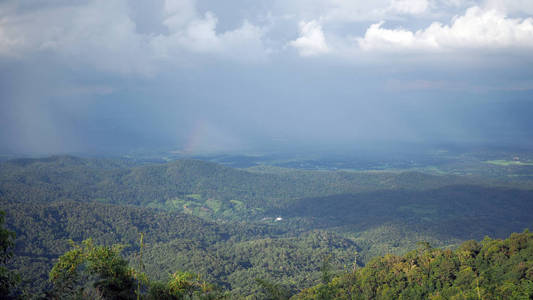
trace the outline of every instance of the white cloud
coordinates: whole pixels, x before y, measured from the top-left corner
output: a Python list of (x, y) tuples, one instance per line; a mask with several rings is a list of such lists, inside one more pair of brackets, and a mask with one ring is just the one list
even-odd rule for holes
[(165, 18), (162, 23), (168, 28), (168, 34), (164, 33), (151, 38), (149, 41), (150, 46), (157, 58), (169, 59), (176, 58), (178, 59), (186, 53), (191, 54), (204, 54), (217, 55), (231, 59), (250, 62), (251, 61), (255, 62), (264, 60), (268, 51), (264, 46), (262, 40), (264, 33), (263, 29), (244, 20), (240, 27), (220, 33), (217, 30), (218, 19), (213, 13), (208, 11), (202, 16), (198, 15), (195, 0), (165, 0), (164, 11), (165, 9)]
[(264, 31), (245, 20), (240, 27), (220, 33), (216, 31), (217, 19), (213, 14), (208, 12), (201, 16), (197, 12), (194, 0), (166, 0), (161, 8), (163, 17), (160, 21), (165, 32), (155, 33), (139, 33), (136, 29), (136, 24), (130, 15), (129, 3), (125, 0), (112, 1), (95, 0), (82, 3), (56, 5), (28, 11), (12, 9), (8, 14), (0, 12), (0, 56), (17, 56), (21, 58), (39, 53), (57, 55), (69, 65), (79, 67), (88, 67), (106, 71), (122, 73), (152, 74), (160, 63), (175, 63), (187, 60), (184, 55), (201, 55), (206, 54), (224, 57), (242, 61), (258, 61), (265, 58), (266, 53), (261, 40)]
[[(80, 4), (80, 3), (46, 7), (36, 10), (23, 11), (9, 15), (0, 16), (0, 22), (5, 35), (19, 42), (14, 46), (6, 50), (22, 59), (37, 54), (58, 55), (66, 64), (80, 68), (89, 67), (103, 70), (122, 73), (145, 73), (151, 71), (143, 47), (143, 37), (135, 32), (135, 25), (126, 13), (128, 9), (126, 1), (103, 1), (99, 0)], [(1, 46), (0, 53), (5, 52), (6, 48)]]
[(416, 15), (424, 13), (428, 8), (429, 4), (427, 0), (392, 0), (390, 4), (390, 9), (397, 12), (405, 14), (411, 14)]
[(358, 39), (360, 48), (367, 51), (391, 51), (406, 50), (425, 51), (429, 50), (436, 51), (454, 51), (464, 49), (533, 49), (533, 18), (524, 19), (514, 18), (509, 18), (504, 14), (495, 10), (484, 10), (478, 7), (472, 7), (466, 11), (465, 15), (453, 18), (450, 26), (435, 22), (424, 30), (412, 31), (401, 29), (388, 29), (382, 28), (382, 22), (370, 26), (363, 37)]
[(191, 0), (165, 0), (164, 7), (165, 20), (163, 22), (169, 29), (171, 31), (177, 31), (187, 25), (188, 23), (196, 18), (196, 14), (195, 1)]
[(248, 61), (263, 61), (270, 52), (271, 50), (265, 47), (263, 40), (264, 30), (261, 28), (252, 24), (245, 20), (241, 27), (231, 31), (227, 31), (220, 35), (221, 40), (226, 54), (234, 59), (240, 59)]
[(325, 25), (334, 24), (344, 24), (348, 23), (387, 20), (393, 20), (403, 19), (411, 15), (418, 17), (427, 15), (428, 16), (435, 12), (442, 14), (447, 14), (446, 8), (452, 6), (463, 6), (468, 2), (479, 0), (384, 0), (362, 1), (332, 0), (301, 0), (281, 1), (277, 0), (273, 6), (275, 14), (291, 16), (299, 20), (319, 20), (321, 24)]
[(386, 29), (381, 27), (384, 22), (373, 24), (366, 31), (364, 38), (359, 38), (358, 41), (360, 48), (366, 51), (370, 51), (379, 50), (384, 51), (388, 50), (393, 51), (400, 49), (423, 49), (438, 48), (438, 46), (433, 39), (429, 39), (421, 32), (414, 32), (402, 29)]
[(173, 32), (168, 35), (160, 35), (154, 38), (149, 42), (152, 48), (159, 58), (167, 59), (181, 56), (184, 52), (191, 53), (197, 53), (217, 55), (237, 60), (252, 61), (261, 61), (265, 59), (267, 52), (262, 42), (263, 30), (260, 28), (244, 21), (241, 27), (218, 34), (216, 28), (218, 20), (212, 13), (208, 12), (203, 18), (196, 18), (187, 24), (182, 28), (172, 28)]
[(335, 23), (345, 23), (381, 19), (385, 18), (388, 12), (392, 11), (391, 8), (391, 0), (361, 1), (327, 0), (329, 1), (322, 1), (327, 3), (323, 9), (319, 11), (319, 15), (316, 17), (324, 22)]
[(529, 0), (484, 0), (483, 7), (487, 9), (492, 9), (503, 12), (507, 14), (533, 14), (533, 1)]
[(296, 48), (301, 56), (313, 56), (323, 54), (329, 52), (329, 48), (326, 42), (322, 28), (318, 22), (314, 21), (308, 22), (300, 22), (299, 26), (300, 28), (300, 37), (293, 41), (289, 43), (292, 47)]
[(190, 22), (184, 31), (178, 33), (177, 37), (182, 45), (189, 50), (195, 52), (219, 52), (221, 47), (220, 40), (216, 33), (217, 18), (211, 13), (206, 13), (204, 19), (197, 19)]
[[(22, 59), (37, 54), (54, 55), (62, 62), (78, 68), (88, 67), (111, 72), (151, 74), (160, 67), (203, 60), (206, 56), (244, 62), (264, 62), (270, 53), (281, 54), (289, 46), (305, 57), (322, 55), (330, 53), (346, 58), (356, 54), (393, 51), (416, 52), (453, 52), (468, 49), (527, 50), (533, 48), (533, 19), (523, 17), (533, 5), (531, 0), (477, 0), (479, 6), (472, 7), (463, 14), (443, 23), (434, 22), (418, 31), (399, 27), (389, 28), (383, 20), (392, 19), (411, 28), (416, 24), (429, 24), (429, 17), (440, 20), (449, 20), (451, 11), (462, 11), (475, 0), (379, 0), (367, 2), (338, 0), (295, 0), (276, 3), (271, 10), (262, 13), (270, 15), (269, 22), (261, 21), (261, 15), (246, 15), (238, 25), (225, 19), (220, 12), (220, 25), (216, 14), (205, 10), (200, 13), (195, 0), (162, 0), (150, 13), (140, 17), (128, 0), (87, 0), (79, 2), (61, 1), (31, 9), (18, 7), (18, 1), (0, 2), (0, 56), (11, 60), (14, 56)], [(294, 39), (294, 32), (286, 30), (299, 21), (299, 36)], [(145, 23), (146, 30), (139, 30), (138, 19)], [(449, 8), (445, 13), (433, 14), (441, 7)], [(521, 6), (525, 9), (522, 14), (516, 13)], [(360, 60), (370, 56), (361, 55)]]

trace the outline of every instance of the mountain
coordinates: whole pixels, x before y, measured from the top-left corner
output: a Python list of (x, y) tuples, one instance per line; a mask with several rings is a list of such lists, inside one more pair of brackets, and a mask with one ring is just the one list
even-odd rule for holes
[(120, 243), (127, 245), (124, 253), (132, 262), (139, 250), (138, 241), (141, 231), (145, 236), (146, 271), (154, 278), (161, 279), (178, 269), (199, 273), (207, 279), (240, 295), (250, 295), (258, 292), (257, 278), (263, 278), (283, 285), (293, 292), (320, 282), (321, 265), (327, 258), (331, 263), (334, 274), (350, 267), (355, 259), (361, 265), (367, 264), (373, 257), (391, 253), (399, 255), (416, 248), (419, 241), (425, 241), (436, 247), (454, 248), (467, 239), (481, 239), (486, 235), (499, 239), (533, 225), (533, 192), (528, 184), (515, 184), (510, 177), (503, 180), (473, 176), (439, 175), (408, 171), (315, 171), (265, 167), (236, 169), (214, 163), (195, 160), (183, 160), (154, 164), (138, 164), (122, 159), (99, 159), (68, 156), (55, 156), (41, 159), (19, 159), (0, 162), (0, 201), (9, 227), (17, 233), (14, 267), (23, 271), (30, 285), (40, 288), (47, 286), (47, 273), (56, 258), (68, 249), (70, 239), (79, 242), (90, 237), (105, 245)]

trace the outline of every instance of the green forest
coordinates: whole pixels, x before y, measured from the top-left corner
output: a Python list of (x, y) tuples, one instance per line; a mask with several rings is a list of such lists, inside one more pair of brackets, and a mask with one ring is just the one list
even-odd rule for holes
[[(2, 214), (1, 274), (2, 294), (10, 298), (38, 299), (323, 299), (528, 299), (533, 296), (533, 234), (523, 230), (533, 225), (533, 184), (523, 177), (444, 174), (439, 175), (410, 170), (398, 171), (303, 170), (266, 166), (237, 169), (215, 163), (196, 160), (179, 160), (162, 163), (137, 163), (122, 159), (81, 158), (72, 156), (55, 156), (41, 159), (17, 159), (0, 162), (0, 199)], [(529, 166), (513, 165), (492, 167), (521, 169)]]

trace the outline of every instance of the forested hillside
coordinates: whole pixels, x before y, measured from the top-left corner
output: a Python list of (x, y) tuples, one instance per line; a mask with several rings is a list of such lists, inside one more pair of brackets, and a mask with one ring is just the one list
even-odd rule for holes
[(407, 173), (324, 172), (300, 171), (294, 170), (286, 172), (253, 172), (226, 167), (218, 164), (195, 160), (180, 160), (163, 164), (136, 166), (129, 166), (121, 160), (86, 159), (69, 156), (57, 156), (43, 159), (18, 159), (0, 163), (0, 190), (4, 199), (20, 201), (55, 201), (59, 200), (96, 201), (120, 204), (129, 204), (182, 210), (184, 205), (191, 204), (193, 210), (197, 206), (210, 210), (213, 217), (220, 217), (237, 215), (248, 217), (256, 215), (249, 209), (262, 209), (283, 206), (292, 200), (311, 197), (403, 188), (417, 190), (426, 190), (454, 184), (476, 183), (475, 179), (452, 176), (435, 176), (413, 172)]
[(461, 244), (455, 251), (432, 248), (427, 244), (421, 243), (419, 248), (402, 256), (389, 255), (375, 258), (363, 268), (353, 268), (351, 272), (328, 280), (293, 297), (295, 299), (531, 299), (533, 295), (533, 234), (527, 231), (519, 234), (515, 233), (505, 240), (497, 240), (486, 238), (480, 243), (472, 240)]
[(58, 257), (69, 249), (69, 239), (79, 243), (89, 238), (102, 245), (124, 244), (123, 255), (132, 263), (140, 249), (139, 236), (144, 233), (143, 254), (146, 274), (155, 280), (166, 280), (168, 275), (177, 271), (187, 271), (199, 274), (206, 280), (230, 292), (234, 296), (252, 296), (264, 292), (261, 279), (293, 294), (323, 281), (324, 261), (333, 275), (351, 268), (355, 260), (362, 267), (374, 257), (389, 253), (400, 255), (416, 248), (419, 241), (429, 242), (432, 246), (453, 249), (468, 239), (482, 240), (485, 235), (499, 239), (533, 226), (533, 191), (524, 181), (508, 184), (511, 179), (499, 180), (472, 176), (434, 175), (416, 172), (390, 172), (308, 171), (263, 167), (237, 169), (198, 160), (182, 160), (158, 164), (136, 164), (126, 160), (81, 158), (69, 156), (55, 156), (42, 159), (18, 159), (0, 162), (0, 203), (6, 214), (7, 227), (16, 233), (14, 255), (9, 267), (19, 270), (23, 278), (22, 286), (33, 293), (49, 288), (48, 272)]
[(352, 262), (357, 252), (357, 247), (354, 242), (335, 234), (321, 231), (312, 231), (296, 237), (274, 226), (235, 223), (229, 224), (218, 224), (180, 213), (168, 213), (150, 209), (94, 203), (67, 202), (11, 204), (3, 206), (7, 213), (6, 223), (17, 235), (14, 249), (15, 257), (10, 266), (20, 271), (26, 281), (23, 285), (33, 292), (45, 289), (48, 283), (48, 272), (56, 259), (70, 248), (69, 240), (80, 242), (89, 238), (100, 244), (109, 245), (119, 243), (124, 245), (124, 255), (133, 261), (139, 249), (140, 232), (144, 234), (144, 260), (147, 274), (156, 279), (165, 279), (169, 274), (179, 270), (195, 271), (211, 282), (240, 294), (248, 295), (257, 292), (258, 286), (255, 278), (287, 282), (294, 289), (303, 286), (308, 286), (320, 278), (320, 265), (325, 257), (329, 257), (335, 270), (341, 270), (343, 266)]
[[(142, 254), (145, 247), (140, 248), (138, 254), (133, 261), (128, 262), (121, 254), (123, 247), (119, 245), (101, 246), (89, 238), (79, 244), (71, 243), (70, 249), (60, 256), (49, 273), (50, 285), (43, 290), (42, 297), (46, 299), (287, 299), (364, 299), (530, 299), (533, 295), (533, 234), (526, 231), (520, 234), (514, 233), (506, 240), (495, 240), (487, 237), (480, 243), (472, 240), (464, 243), (455, 250), (433, 248), (427, 243), (421, 241), (417, 249), (402, 256), (389, 255), (375, 258), (364, 267), (360, 267), (355, 260), (345, 273), (337, 276), (331, 272), (331, 253), (321, 266), (320, 283), (291, 296), (296, 290), (285, 283), (294, 282), (290, 277), (280, 284), (260, 277), (254, 278), (258, 288), (251, 292), (237, 289), (228, 290), (218, 287), (207, 281), (200, 275), (184, 271), (175, 271), (158, 280), (145, 273)], [(12, 273), (1, 266), (0, 282), (4, 298), (41, 297), (24, 290), (24, 297), (20, 293), (20, 287)], [(3, 229), (3, 219), (0, 218), (2, 261), (9, 258), (11, 233)], [(292, 265), (282, 264), (286, 268)]]

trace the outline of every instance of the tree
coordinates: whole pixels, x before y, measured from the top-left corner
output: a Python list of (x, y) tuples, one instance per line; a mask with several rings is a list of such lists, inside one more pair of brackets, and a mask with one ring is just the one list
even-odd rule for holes
[[(135, 270), (128, 265), (128, 261), (121, 256), (122, 245), (104, 246), (94, 245), (92, 238), (84, 241), (79, 245), (71, 241), (72, 249), (61, 256), (50, 272), (49, 277), (54, 287), (48, 298), (63, 299), (105, 299), (122, 300), (145, 299), (171, 300), (180, 299), (221, 299), (222, 295), (214, 286), (203, 281), (200, 276), (187, 272), (174, 272), (167, 283), (151, 282), (142, 271), (142, 259), (139, 254), (139, 270)], [(148, 294), (142, 287), (149, 286)]]
[(62, 255), (52, 269), (49, 275), (50, 279), (54, 286), (53, 296), (61, 299), (68, 298), (74, 298), (83, 296), (86, 292), (91, 290), (90, 285), (105, 299), (135, 299), (136, 295), (135, 290), (135, 280), (134, 275), (135, 271), (129, 267), (128, 263), (120, 254), (122, 250), (122, 246), (118, 245), (114, 245), (110, 247), (94, 245), (92, 239), (84, 240), (80, 246), (72, 242), (73, 249)]
[(255, 278), (256, 281), (261, 287), (264, 291), (266, 295), (265, 299), (274, 300), (282, 300), (289, 299), (290, 297), (290, 292), (287, 290), (288, 289), (280, 284), (278, 284), (270, 281), (266, 279), (259, 278)]
[(188, 272), (177, 271), (171, 275), (167, 283), (166, 284), (158, 282), (151, 283), (150, 292), (150, 298), (153, 299), (173, 300), (190, 299), (221, 299), (225, 297), (218, 291), (216, 287), (202, 280), (199, 275)]
[(15, 233), (4, 228), (5, 217), (5, 213), (2, 211), (0, 211), (0, 295), (7, 297), (5, 298), (13, 297), (14, 291), (18, 282), (20, 281), (20, 277), (15, 273), (7, 268), (7, 263), (13, 256), (12, 249), (14, 246)]

